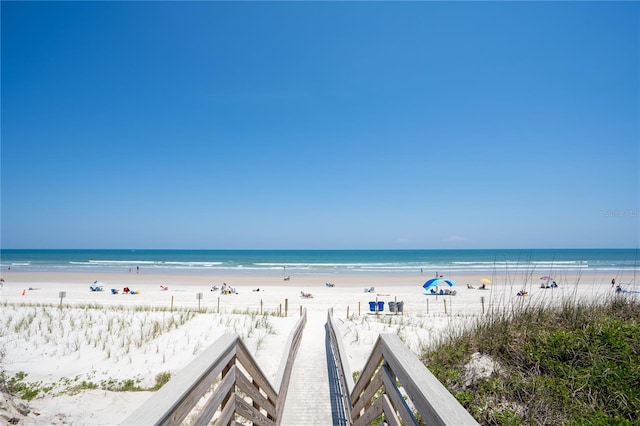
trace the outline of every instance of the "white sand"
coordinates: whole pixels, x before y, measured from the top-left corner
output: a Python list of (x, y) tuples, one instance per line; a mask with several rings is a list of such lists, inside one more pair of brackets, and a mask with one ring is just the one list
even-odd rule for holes
[[(150, 396), (150, 392), (113, 392), (102, 390), (85, 390), (73, 395), (69, 390), (85, 381), (100, 384), (130, 380), (144, 388), (153, 386), (157, 375), (166, 371), (174, 375), (225, 332), (238, 333), (254, 354), (262, 370), (273, 380), (277, 372), (284, 344), (303, 307), (311, 314), (326, 317), (328, 309), (333, 308), (348, 352), (351, 371), (361, 370), (380, 331), (397, 333), (415, 353), (450, 331), (478, 318), (485, 311), (527, 303), (556, 303), (567, 297), (583, 300), (596, 300), (612, 293), (610, 276), (598, 273), (556, 274), (558, 289), (540, 289), (539, 274), (462, 274), (451, 278), (457, 281), (455, 296), (426, 295), (421, 286), (429, 277), (419, 275), (381, 276), (344, 275), (294, 276), (286, 282), (281, 275), (267, 276), (235, 275), (231, 276), (112, 274), (97, 276), (81, 273), (27, 273), (11, 271), (3, 273), (4, 285), (0, 291), (0, 351), (5, 354), (2, 365), (8, 377), (25, 371), (28, 382), (38, 383), (38, 388), (52, 387), (48, 393), (28, 403), (32, 411), (20, 424), (118, 424)], [(286, 307), (288, 316), (268, 316), (267, 322), (256, 326), (257, 316), (247, 312), (283, 313)], [(223, 295), (209, 290), (214, 285), (220, 287), (225, 282), (235, 288), (238, 294)], [(403, 301), (404, 315), (390, 315), (388, 301)], [(384, 313), (376, 315), (369, 312), (369, 301), (385, 301)], [(96, 280), (103, 282), (104, 292), (93, 292), (88, 289)], [(479, 280), (484, 277), (492, 281), (487, 290), (479, 290)], [(619, 277), (616, 282), (630, 284), (632, 277)], [(528, 297), (515, 296), (522, 287), (528, 291)], [(313, 293), (313, 298), (301, 298), (300, 291)], [(125, 286), (139, 294), (121, 294)], [(375, 286), (374, 293), (365, 293), (364, 288)], [(111, 294), (110, 288), (120, 289), (120, 294)], [(66, 292), (59, 310), (61, 290)], [(324, 329), (318, 329), (319, 338), (324, 338)], [(204, 313), (195, 314), (199, 304)], [(467, 282), (476, 288), (468, 290)]]

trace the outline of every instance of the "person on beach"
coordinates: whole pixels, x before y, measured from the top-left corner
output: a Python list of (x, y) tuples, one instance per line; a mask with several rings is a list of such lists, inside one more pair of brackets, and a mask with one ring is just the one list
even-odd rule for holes
[(613, 278), (611, 282), (611, 287), (613, 288), (615, 285), (615, 278)]

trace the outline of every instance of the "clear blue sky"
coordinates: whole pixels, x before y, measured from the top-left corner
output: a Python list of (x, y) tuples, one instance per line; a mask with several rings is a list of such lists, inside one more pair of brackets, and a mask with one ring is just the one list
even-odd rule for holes
[(640, 236), (640, 2), (348, 2), (239, 2), (1, 2), (1, 68), (1, 243), (4, 248), (537, 248), (637, 247)]

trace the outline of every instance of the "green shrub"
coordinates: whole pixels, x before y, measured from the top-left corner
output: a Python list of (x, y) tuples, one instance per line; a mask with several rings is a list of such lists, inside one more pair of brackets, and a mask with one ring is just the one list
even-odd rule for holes
[[(640, 323), (640, 304), (637, 299), (615, 297), (602, 303), (565, 303), (559, 308), (540, 306), (496, 314), (480, 321), (470, 329), (451, 336), (436, 347), (423, 353), (421, 359), (434, 374), (481, 424), (511, 425), (516, 424), (640, 424)], [(491, 376), (477, 380), (469, 386), (465, 385), (465, 366), (476, 351), (490, 356), (501, 368)]]

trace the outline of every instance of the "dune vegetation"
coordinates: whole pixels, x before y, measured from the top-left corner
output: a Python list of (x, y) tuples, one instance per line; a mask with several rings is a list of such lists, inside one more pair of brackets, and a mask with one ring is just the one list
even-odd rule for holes
[(423, 352), (420, 358), (434, 374), (481, 424), (498, 425), (541, 424), (558, 425), (597, 424), (640, 425), (640, 301), (632, 294), (617, 294), (602, 302), (567, 301), (560, 306), (524, 305), (490, 313), (473, 326), (454, 331), (435, 346)]

